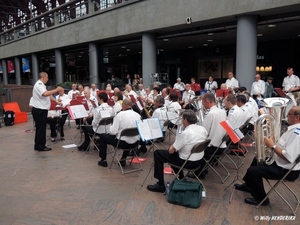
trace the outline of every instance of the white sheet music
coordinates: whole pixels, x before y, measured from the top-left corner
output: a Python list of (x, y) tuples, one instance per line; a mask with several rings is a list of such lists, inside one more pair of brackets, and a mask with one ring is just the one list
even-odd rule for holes
[(137, 127), (142, 140), (145, 141), (163, 137), (163, 135), (160, 123), (158, 118), (150, 118), (148, 119), (136, 121)]
[(72, 106), (68, 106), (67, 108), (69, 112), (72, 119), (76, 119), (81, 118), (88, 117), (88, 114), (84, 106), (82, 105), (74, 105)]

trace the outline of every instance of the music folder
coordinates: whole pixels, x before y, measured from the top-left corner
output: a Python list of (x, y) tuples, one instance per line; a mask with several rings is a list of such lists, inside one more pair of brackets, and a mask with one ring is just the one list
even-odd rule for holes
[(243, 134), (239, 129), (240, 128), (233, 129), (233, 128), (229, 122), (230, 121), (226, 120), (221, 122), (220, 121), (220, 125), (225, 129), (233, 143), (236, 143), (245, 136)]
[(155, 117), (153, 118), (152, 118), (136, 121), (136, 125), (141, 138), (144, 141), (152, 140), (154, 139), (163, 137), (163, 134), (159, 118)]
[(67, 108), (72, 119), (77, 119), (81, 118), (88, 117), (88, 114), (84, 106), (82, 105), (70, 105), (72, 106), (67, 106)]

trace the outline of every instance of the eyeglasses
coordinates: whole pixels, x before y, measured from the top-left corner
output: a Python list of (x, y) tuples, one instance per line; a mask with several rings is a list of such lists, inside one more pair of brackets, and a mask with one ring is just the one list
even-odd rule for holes
[(295, 114), (288, 113), (287, 116), (297, 116), (299, 115)]

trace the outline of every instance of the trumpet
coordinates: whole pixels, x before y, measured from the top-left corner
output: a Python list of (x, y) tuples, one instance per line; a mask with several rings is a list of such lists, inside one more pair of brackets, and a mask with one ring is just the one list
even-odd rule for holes
[(154, 106), (155, 105), (151, 104), (148, 106), (144, 106), (143, 108), (142, 115), (143, 119), (147, 119), (152, 117), (154, 110)]

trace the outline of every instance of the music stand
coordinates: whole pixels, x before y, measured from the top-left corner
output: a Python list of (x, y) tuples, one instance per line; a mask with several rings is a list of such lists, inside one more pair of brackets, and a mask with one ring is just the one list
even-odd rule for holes
[(275, 92), (281, 97), (286, 97), (286, 95), (282, 90), (281, 88), (274, 88)]
[[(159, 119), (156, 116), (155, 118), (151, 118), (142, 120), (136, 121), (136, 125), (142, 141), (150, 141), (152, 146), (151, 147), (149, 151), (151, 151), (152, 148), (154, 152), (154, 147), (156, 147), (154, 140), (163, 137), (163, 133)], [(154, 160), (153, 158), (149, 171), (144, 180), (141, 186), (142, 188), (146, 181), (154, 165)]]

